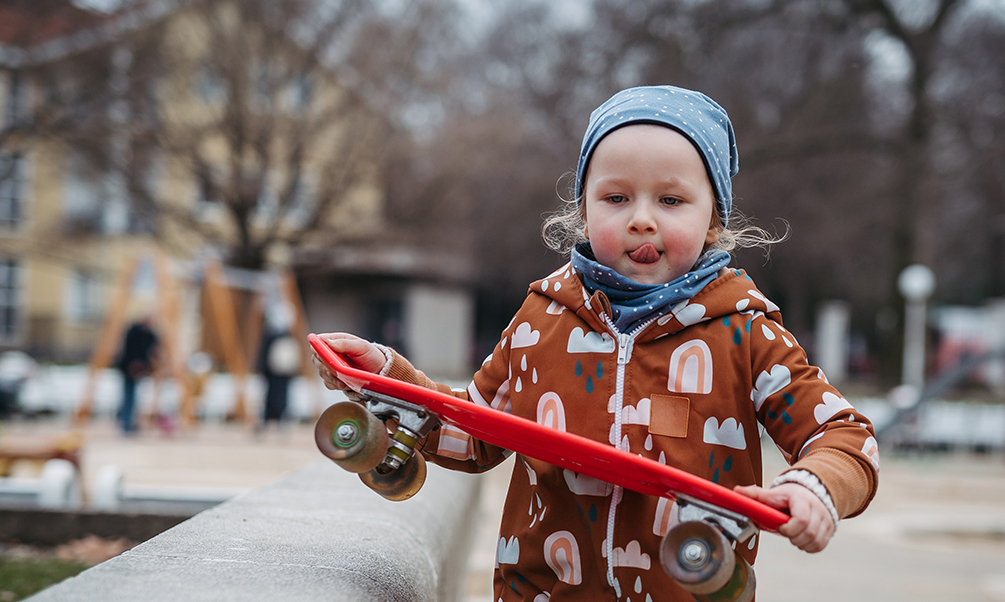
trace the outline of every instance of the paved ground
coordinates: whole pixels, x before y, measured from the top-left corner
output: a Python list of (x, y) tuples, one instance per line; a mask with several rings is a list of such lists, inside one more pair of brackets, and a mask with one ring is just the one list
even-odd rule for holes
[[(271, 430), (257, 437), (249, 427), (230, 424), (208, 424), (190, 433), (176, 432), (170, 435), (155, 429), (145, 431), (134, 437), (122, 437), (110, 422), (94, 421), (83, 430), (85, 443), (82, 458), (85, 487), (92, 484), (98, 471), (105, 465), (116, 465), (122, 470), (124, 486), (131, 487), (240, 492), (269, 484), (288, 472), (297, 470), (322, 459), (313, 442), (313, 427), (309, 425), (291, 425), (282, 431)], [(37, 445), (41, 441), (52, 440), (71, 431), (70, 425), (64, 422), (33, 421), (5, 423), (0, 430), (0, 445), (25, 444)]]
[[(817, 555), (806, 555), (776, 536), (765, 536), (757, 566), (759, 599), (780, 602), (811, 599), (817, 601), (898, 602), (902, 601), (1005, 602), (1005, 458), (1001, 454), (989, 456), (961, 455), (897, 456), (885, 454), (879, 495), (866, 515), (843, 523), (828, 549)], [(85, 431), (84, 473), (88, 480), (105, 464), (117, 464), (123, 471), (126, 485), (243, 490), (258, 487), (319, 460), (309, 425), (298, 425), (257, 438), (248, 428), (228, 425), (205, 425), (195, 432), (168, 437), (156, 431), (125, 440), (107, 423), (95, 422)], [(485, 476), (482, 517), (470, 561), (466, 602), (491, 602), (490, 588), (499, 515), (510, 470), (507, 464)], [(0, 429), (0, 441), (37, 440), (64, 432), (67, 426), (59, 423), (11, 423)], [(766, 474), (773, 475), (781, 469), (779, 454), (768, 448)]]

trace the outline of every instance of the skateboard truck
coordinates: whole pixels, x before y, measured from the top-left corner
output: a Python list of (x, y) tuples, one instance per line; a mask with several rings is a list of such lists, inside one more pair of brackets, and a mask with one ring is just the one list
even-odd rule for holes
[(660, 546), (660, 561), (665, 571), (683, 588), (692, 594), (700, 602), (713, 601), (748, 602), (753, 598), (755, 580), (752, 568), (734, 549), (735, 543), (747, 541), (759, 531), (747, 517), (683, 494), (677, 494), (679, 523), (666, 534)]
[(398, 469), (414, 455), (415, 445), (430, 432), (441, 424), (437, 417), (418, 405), (390, 396), (364, 389), (361, 393), (364, 397), (368, 411), (385, 423), (392, 418), (398, 421), (394, 434), (390, 439), (385, 458), (376, 468), (377, 471), (387, 472)]
[(758, 533), (758, 529), (747, 517), (683, 494), (677, 494), (677, 501), (679, 512), (679, 520), (682, 522), (699, 520), (714, 524), (728, 536), (733, 541), (742, 543)]
[[(421, 454), (414, 454), (416, 444), (441, 423), (437, 416), (422, 407), (391, 396), (364, 389), (362, 403), (351, 401), (334, 404), (323, 412), (315, 427), (315, 440), (321, 452), (345, 470), (359, 474), (360, 479), (369, 487), (385, 498), (397, 501), (405, 500), (417, 493), (424, 482), (426, 474), (425, 461)], [(392, 420), (396, 421), (393, 434), (388, 434), (388, 423)]]

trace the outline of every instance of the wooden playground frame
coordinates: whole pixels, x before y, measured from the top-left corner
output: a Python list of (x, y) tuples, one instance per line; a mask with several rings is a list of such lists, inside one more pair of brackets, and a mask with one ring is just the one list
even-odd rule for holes
[[(155, 402), (164, 378), (174, 377), (180, 388), (179, 420), (182, 428), (189, 429), (196, 427), (201, 385), (190, 371), (180, 339), (181, 334), (180, 295), (182, 284), (171, 274), (169, 258), (161, 251), (155, 249), (145, 257), (131, 257), (116, 282), (112, 299), (97, 342), (91, 354), (84, 390), (72, 420), (76, 426), (82, 426), (93, 416), (95, 392), (99, 373), (111, 365), (118, 351), (127, 327), (128, 307), (134, 296), (134, 285), (143, 261), (151, 261), (158, 294), (154, 313), (161, 349), (159, 353), (160, 364), (153, 373)], [(266, 283), (255, 286), (228, 283), (226, 269), (218, 260), (210, 259), (201, 263), (202, 285), (210, 320), (203, 320), (203, 328), (212, 323), (222, 351), (223, 364), (234, 379), (235, 389), (234, 409), (231, 418), (244, 424), (256, 424), (257, 418), (248, 411), (247, 394), (247, 380), (254, 367), (264, 323), (268, 290)], [(308, 328), (301, 296), (294, 277), (288, 270), (273, 273), (280, 298), (292, 311), (291, 334), (301, 343), (300, 374), (306, 378), (317, 378), (311, 367), (309, 346), (307, 342)], [(254, 296), (241, 329), (232, 296), (234, 291), (252, 292)], [(314, 418), (320, 414), (322, 401), (320, 388), (314, 387)]]

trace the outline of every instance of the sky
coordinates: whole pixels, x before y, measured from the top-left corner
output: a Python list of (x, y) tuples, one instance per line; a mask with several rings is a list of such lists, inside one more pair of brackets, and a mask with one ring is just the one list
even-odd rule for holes
[(73, 0), (74, 4), (84, 8), (106, 12), (110, 12), (119, 2), (119, 0)]

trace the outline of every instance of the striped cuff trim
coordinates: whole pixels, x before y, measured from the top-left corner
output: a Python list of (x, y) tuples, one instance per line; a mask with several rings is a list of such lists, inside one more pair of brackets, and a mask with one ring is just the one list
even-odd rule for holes
[(381, 370), (378, 374), (381, 376), (386, 376), (391, 367), (393, 359), (393, 354), (389, 348), (381, 344), (377, 343), (372, 343), (385, 355), (385, 364)]
[(771, 487), (775, 487), (786, 483), (794, 483), (802, 486), (806, 488), (816, 495), (823, 503), (831, 516), (834, 526), (836, 532), (839, 520), (838, 514), (832, 499), (823, 483), (812, 472), (797, 469), (786, 472), (779, 476), (771, 483)]

